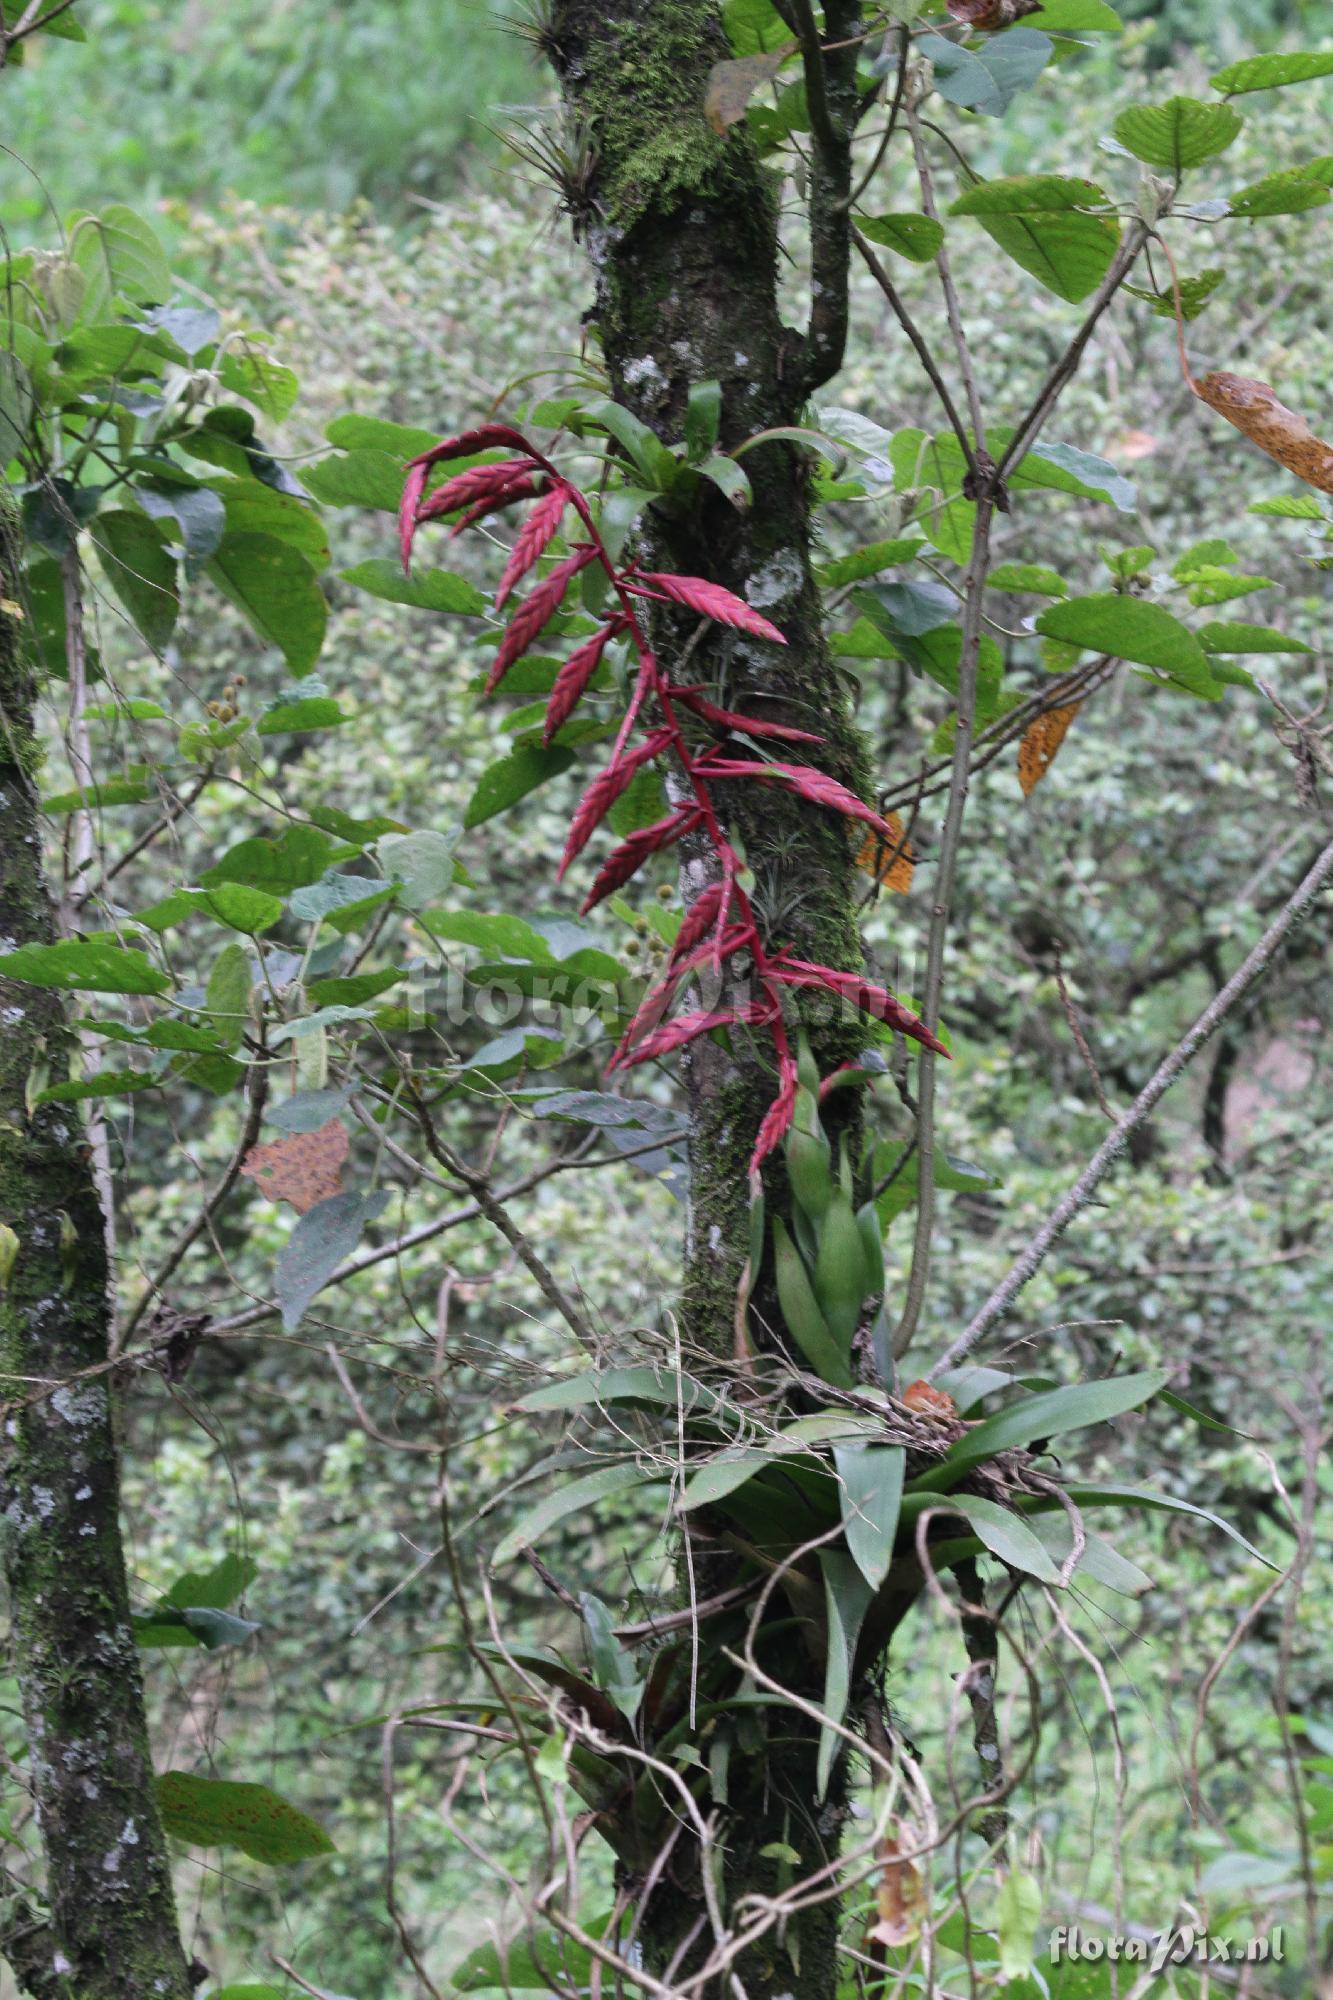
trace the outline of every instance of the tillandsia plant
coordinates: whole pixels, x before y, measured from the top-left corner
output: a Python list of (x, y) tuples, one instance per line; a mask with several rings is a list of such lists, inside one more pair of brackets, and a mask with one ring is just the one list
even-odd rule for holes
[[(635, 657), (632, 688), (607, 767), (588, 786), (574, 813), (557, 873), (561, 878), (637, 775), (656, 760), (670, 760), (679, 804), (665, 817), (628, 835), (604, 861), (581, 907), (585, 914), (629, 881), (651, 857), (698, 831), (709, 846), (708, 874), (672, 944), (664, 978), (646, 993), (610, 1063), (625, 1068), (661, 1057), (714, 1030), (746, 1026), (766, 1031), (772, 1039), (778, 1090), (756, 1133), (749, 1169), (752, 1178), (791, 1126), (798, 1090), (797, 1066), (783, 1012), (783, 990), (818, 988), (943, 1055), (947, 1049), (913, 1012), (882, 987), (858, 975), (802, 959), (764, 936), (743, 882), (744, 865), (719, 816), (715, 787), (740, 781), (776, 784), (810, 803), (867, 825), (891, 848), (896, 831), (881, 815), (823, 770), (763, 754), (772, 742), (806, 746), (822, 740), (812, 731), (719, 706), (704, 685), (676, 682), (650, 642), (641, 617), (645, 600), (681, 606), (706, 621), (785, 647), (785, 635), (750, 605), (716, 582), (613, 562), (586, 495), (533, 445), (510, 426), (492, 423), (434, 446), (411, 462), (400, 513), (402, 566), (409, 575), (415, 534), (423, 523), (456, 515), (454, 534), (521, 502), (532, 507), (514, 542), (494, 597), (497, 612), (556, 540), (567, 512), (574, 511), (585, 534), (514, 609), (485, 681), (491, 694), (561, 609), (574, 580), (596, 562), (618, 605), (571, 653), (554, 679), (541, 736), (547, 746), (571, 718), (613, 640), (627, 638)], [(677, 994), (706, 965), (718, 981), (747, 960), (753, 997), (663, 1020)], [(478, 460), (426, 494), (431, 468), (462, 457)], [(705, 385), (702, 402), (716, 413), (721, 401), (716, 385)], [(727, 740), (735, 739), (759, 754), (727, 754)], [(478, 456), (496, 448), (512, 454), (498, 463)]]

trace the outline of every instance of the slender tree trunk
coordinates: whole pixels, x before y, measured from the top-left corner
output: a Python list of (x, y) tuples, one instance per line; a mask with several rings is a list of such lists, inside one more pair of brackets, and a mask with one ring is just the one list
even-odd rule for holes
[[(578, 186), (566, 191), (596, 276), (595, 316), (614, 396), (668, 443), (681, 439), (690, 386), (714, 379), (723, 387), (722, 448), (799, 419), (809, 393), (839, 367), (845, 326), (848, 181), (855, 55), (825, 62), (836, 132), (816, 148), (813, 195), (814, 306), (806, 333), (784, 326), (779, 310), (777, 189), (741, 125), (724, 138), (712, 131), (703, 110), (711, 67), (730, 56), (715, 0), (556, 0), (547, 46), (560, 78), (580, 159)], [(712, 490), (689, 516), (650, 509), (643, 526), (645, 565), (708, 577), (747, 599), (786, 634), (786, 648), (664, 613), (655, 637), (665, 660), (689, 658), (681, 677), (715, 684), (729, 707), (820, 731), (819, 761), (844, 782), (864, 791), (863, 753), (843, 684), (824, 644), (820, 596), (812, 574), (809, 455), (777, 440), (744, 455), (754, 504), (741, 512)], [(735, 1049), (696, 1042), (687, 1067), (692, 1122), (691, 1181), (682, 1318), (690, 1345), (725, 1361), (734, 1355), (736, 1294), (749, 1240), (748, 1163), (758, 1123), (775, 1092), (771, 1068)], [(755, 908), (770, 937), (837, 968), (860, 964), (847, 824), (766, 786), (734, 786), (723, 804), (755, 877)], [(773, 1720), (764, 1754), (732, 1758), (723, 1884), (730, 1908), (747, 1892), (773, 1893), (783, 1864), (768, 1849), (795, 1849), (809, 1873), (836, 1852), (843, 1811), (837, 1788), (822, 1805), (816, 1801), (814, 1728), (793, 1709)], [(828, 1902), (761, 1942), (737, 1967), (751, 2000), (784, 1993), (823, 2000), (835, 1990), (836, 1905)], [(698, 1882), (676, 1867), (649, 1900), (641, 1931), (653, 1963), (667, 1965), (701, 1913)], [(816, 1053), (825, 1072), (864, 1044), (854, 1025), (810, 1023)], [(794, 1687), (818, 1702), (823, 1670), (793, 1640), (784, 1666)], [(711, 850), (686, 847), (681, 878), (687, 905), (711, 880)], [(777, 1326), (776, 1302), (764, 1275), (755, 1294), (753, 1318)], [(706, 1550), (694, 1565), (700, 1595), (709, 1587)], [(784, 1193), (770, 1169), (769, 1200), (780, 1207)], [(830, 25), (855, 11), (831, 6)]]
[[(95, 1372), (108, 1355), (108, 1275), (103, 1217), (78, 1114), (60, 1105), (33, 1106), (42, 1082), (66, 1075), (75, 1043), (58, 993), (7, 980), (0, 974), (0, 1389), (6, 1401), (3, 1443), (3, 1548), (15, 1658), (29, 1737), (31, 1781), (46, 1861), (47, 1913), (10, 1907), (0, 1925), (0, 1945), (28, 1993), (47, 2000), (187, 2000), (193, 1985), (178, 1936), (166, 1846), (154, 1794), (138, 1656), (132, 1631), (119, 1517), (119, 1475), (109, 1374)], [(18, 644), (19, 621), (0, 611), (0, 936), (5, 946), (52, 942), (55, 926), (42, 872), (39, 822), (34, 785), (33, 681)], [(0, 510), (0, 599), (17, 599), (17, 538), (12, 516)]]

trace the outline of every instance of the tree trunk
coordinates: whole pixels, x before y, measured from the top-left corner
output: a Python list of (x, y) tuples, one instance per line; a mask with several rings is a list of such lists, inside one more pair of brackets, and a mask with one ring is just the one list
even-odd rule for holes
[[(16, 1665), (29, 1737), (31, 1781), (46, 1861), (48, 1914), (10, 1910), (0, 1926), (0, 1944), (27, 1992), (46, 2000), (188, 2000), (193, 1987), (178, 1935), (167, 1852), (154, 1793), (138, 1655), (132, 1630), (119, 1518), (119, 1477), (108, 1356), (109, 1310), (104, 1224), (78, 1113), (60, 1105), (31, 1106), (43, 1082), (67, 1075), (74, 1042), (58, 992), (6, 980), (0, 971), (0, 1370), (7, 1407), (3, 1451), (4, 1560)], [(51, 942), (55, 931), (42, 871), (39, 821), (34, 787), (33, 678), (20, 652), (18, 620), (0, 611), (0, 938), (6, 946)], [(17, 532), (11, 515), (0, 510), (0, 599), (18, 598)]]
[[(730, 56), (715, 0), (555, 0), (543, 39), (560, 78), (580, 159), (566, 196), (596, 274), (596, 319), (614, 396), (668, 443), (681, 439), (690, 385), (716, 379), (724, 391), (720, 448), (730, 450), (757, 432), (798, 422), (809, 394), (839, 367), (845, 326), (849, 133), (854, 112), (854, 55), (825, 59), (831, 113), (841, 124), (836, 143), (816, 147), (813, 186), (814, 307), (807, 333), (784, 326), (780, 313), (777, 190), (741, 125), (719, 137), (703, 112), (711, 67)], [(643, 521), (645, 566), (708, 577), (746, 599), (784, 631), (786, 648), (666, 613), (654, 636), (667, 663), (690, 647), (686, 678), (720, 687), (727, 707), (817, 730), (825, 741), (814, 757), (844, 783), (865, 792), (864, 754), (842, 681), (824, 643), (820, 597), (812, 572), (808, 454), (777, 440), (744, 455), (754, 505), (740, 512), (714, 490), (688, 517), (651, 509)], [(737, 1289), (749, 1244), (748, 1160), (776, 1079), (760, 1055), (747, 1060), (735, 1036), (736, 1053), (696, 1041), (686, 1067), (693, 1133), (682, 1320), (690, 1346), (725, 1361), (734, 1354)], [(770, 938), (837, 968), (860, 964), (847, 822), (768, 787), (736, 785), (720, 793), (730, 831), (738, 836), (755, 878), (754, 907)], [(801, 1876), (835, 1853), (843, 1811), (837, 1787), (823, 1805), (816, 1803), (814, 1727), (795, 1710), (775, 1711), (765, 1754), (732, 1759), (724, 1887), (729, 1907), (748, 1892), (773, 1893), (783, 1865), (763, 1848), (795, 1848)], [(753, 1948), (737, 1966), (751, 2000), (784, 1993), (824, 2000), (835, 1991), (836, 1905), (826, 1902)], [(648, 1903), (640, 1930), (653, 1963), (667, 1965), (701, 1912), (698, 1884), (674, 1866)], [(810, 1022), (816, 1056), (825, 1072), (865, 1045), (854, 1024)], [(681, 887), (688, 906), (712, 878), (710, 848), (685, 845)], [(784, 1665), (793, 1687), (818, 1702), (823, 1676), (793, 1642)], [(767, 1273), (756, 1290), (752, 1318), (779, 1324)], [(709, 1588), (706, 1551), (694, 1563), (699, 1595)], [(769, 1170), (769, 1202), (783, 1202), (776, 1167)], [(830, 6), (829, 27), (854, 11)]]

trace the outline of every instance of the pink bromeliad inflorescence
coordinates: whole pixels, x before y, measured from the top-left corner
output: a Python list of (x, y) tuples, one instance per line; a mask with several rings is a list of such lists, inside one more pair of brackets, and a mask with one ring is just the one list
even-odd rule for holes
[[(788, 1132), (796, 1103), (797, 1067), (782, 1010), (782, 988), (822, 988), (939, 1054), (949, 1053), (921, 1020), (883, 988), (857, 975), (767, 949), (741, 878), (742, 864), (721, 823), (711, 790), (716, 783), (746, 781), (779, 785), (812, 803), (864, 822), (893, 844), (896, 836), (881, 816), (828, 774), (810, 765), (729, 757), (718, 744), (699, 751), (686, 739), (677, 716), (681, 708), (716, 728), (791, 744), (817, 744), (816, 734), (720, 708), (698, 686), (673, 683), (650, 643), (641, 617), (644, 601), (669, 602), (773, 644), (785, 645), (784, 635), (750, 605), (714, 582), (615, 563), (603, 542), (586, 495), (515, 428), (491, 422), (436, 445), (410, 462), (400, 508), (400, 541), (404, 570), (409, 569), (415, 533), (425, 523), (455, 515), (454, 534), (513, 504), (533, 503), (506, 561), (495, 602), (500, 611), (550, 547), (571, 509), (580, 521), (584, 537), (514, 607), (485, 685), (491, 693), (560, 608), (571, 582), (591, 564), (604, 569), (615, 604), (594, 636), (580, 643), (558, 672), (548, 703), (543, 740), (549, 743), (576, 708), (612, 640), (628, 636), (638, 664), (634, 685), (609, 763), (587, 788), (575, 812), (557, 874), (563, 875), (639, 770), (654, 760), (673, 755), (686, 784), (686, 800), (660, 821), (629, 834), (603, 862), (581, 907), (585, 913), (628, 881), (650, 857), (695, 832), (703, 832), (715, 853), (716, 875), (694, 900), (675, 939), (664, 978), (646, 995), (613, 1056), (611, 1067), (627, 1067), (662, 1056), (719, 1027), (746, 1025), (769, 1033), (776, 1058), (779, 1090), (758, 1131), (750, 1166), (752, 1176)], [(750, 956), (758, 999), (665, 1018), (684, 981), (707, 962), (715, 971), (741, 952)], [(469, 466), (427, 493), (433, 467), (498, 449), (512, 455)]]

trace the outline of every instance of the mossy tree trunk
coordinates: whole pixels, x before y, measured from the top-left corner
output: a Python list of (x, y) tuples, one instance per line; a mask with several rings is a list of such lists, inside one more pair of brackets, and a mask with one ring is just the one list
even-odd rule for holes
[[(668, 443), (682, 438), (690, 386), (715, 379), (723, 387), (722, 450), (770, 428), (798, 423), (808, 398), (840, 365), (845, 334), (850, 136), (855, 116), (855, 49), (825, 57), (826, 113), (812, 171), (812, 309), (808, 329), (795, 331), (780, 316), (777, 187), (741, 125), (721, 137), (703, 111), (711, 67), (730, 56), (715, 0), (554, 0), (545, 34), (582, 155), (576, 188), (565, 190), (596, 275), (595, 315), (614, 396)], [(777, 440), (744, 455), (754, 503), (741, 512), (714, 490), (688, 517), (650, 509), (643, 528), (645, 565), (713, 579), (747, 600), (784, 631), (786, 648), (664, 613), (656, 637), (665, 660), (688, 653), (687, 679), (713, 683), (728, 707), (819, 731), (825, 742), (812, 756), (846, 784), (865, 791), (864, 755), (842, 680), (825, 645), (820, 597), (811, 567), (812, 519), (808, 453)], [(681, 1316), (689, 1343), (725, 1361), (734, 1355), (736, 1296), (749, 1239), (748, 1160), (776, 1079), (760, 1053), (749, 1059), (736, 1038), (732, 1054), (708, 1041), (696, 1043), (686, 1065), (692, 1122), (691, 1185)], [(771, 939), (837, 968), (861, 963), (847, 822), (768, 787), (737, 785), (722, 799), (756, 880), (755, 908)], [(795, 1710), (782, 1710), (762, 1756), (732, 1759), (724, 1884), (728, 1903), (779, 1888), (782, 1848), (797, 1850), (804, 1875), (836, 1853), (843, 1808), (838, 1794), (816, 1801), (814, 1728)], [(748, 1952), (737, 1967), (751, 2000), (784, 1993), (823, 2000), (835, 1990), (836, 1905), (825, 1902)], [(674, 1865), (649, 1900), (640, 1930), (653, 1963), (668, 1965), (702, 1911), (688, 1867)], [(825, 1072), (864, 1045), (853, 1024), (811, 1024), (814, 1050)], [(783, 1670), (791, 1686), (818, 1702), (823, 1673), (793, 1639)], [(687, 904), (711, 879), (711, 851), (686, 847), (681, 878)], [(829, 41), (847, 40), (857, 9), (829, 0)], [(777, 1326), (776, 1302), (765, 1275), (755, 1294), (752, 1320)], [(701, 1596), (708, 1589), (707, 1552), (701, 1550), (694, 1579)], [(780, 1207), (784, 1192), (769, 1168), (769, 1200)]]
[[(33, 1106), (39, 1080), (66, 1074), (73, 1042), (59, 993), (8, 980), (0, 973), (0, 1387), (5, 1403), (2, 1467), (4, 1560), (15, 1661), (29, 1738), (31, 1783), (46, 1863), (46, 1913), (12, 1901), (0, 1916), (0, 1944), (25, 1990), (43, 2000), (189, 2000), (193, 1985), (179, 1938), (166, 1847), (154, 1793), (138, 1655), (132, 1629), (119, 1517), (119, 1475), (108, 1358), (109, 1304), (104, 1224), (78, 1113), (60, 1105)], [(34, 787), (33, 681), (18, 644), (18, 620), (0, 611), (0, 935), (7, 947), (53, 940)], [(0, 599), (17, 600), (17, 533), (0, 504)]]

